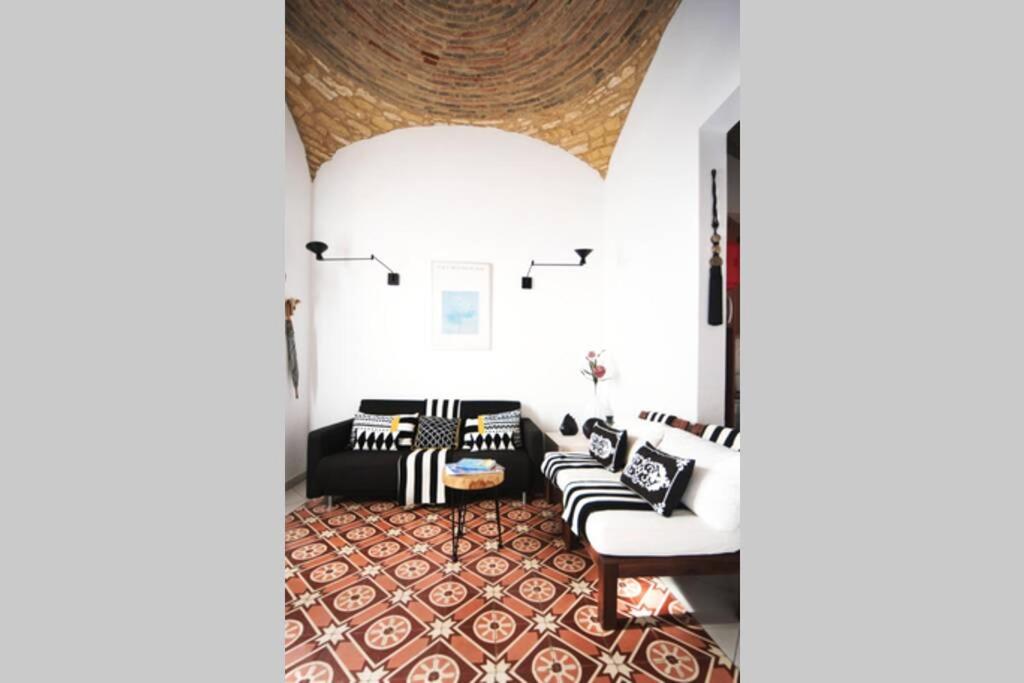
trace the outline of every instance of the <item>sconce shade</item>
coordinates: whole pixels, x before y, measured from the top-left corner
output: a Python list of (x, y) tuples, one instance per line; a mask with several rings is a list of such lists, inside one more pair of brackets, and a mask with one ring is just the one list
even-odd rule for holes
[(387, 284), (393, 286), (398, 286), (400, 283), (400, 278), (399, 273), (393, 272), (389, 272), (387, 275)]
[(318, 241), (311, 241), (305, 245), (308, 250), (315, 254), (318, 260), (322, 260), (324, 252), (328, 249), (328, 245), (326, 243)]
[(532, 289), (533, 282), (532, 277), (524, 276), (522, 279), (522, 289)]
[(580, 248), (574, 250), (580, 258), (580, 264), (581, 266), (586, 264), (586, 259), (593, 250)]

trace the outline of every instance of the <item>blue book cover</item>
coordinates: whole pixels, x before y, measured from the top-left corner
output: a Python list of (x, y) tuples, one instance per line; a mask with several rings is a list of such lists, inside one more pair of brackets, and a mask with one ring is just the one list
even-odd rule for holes
[(445, 466), (447, 471), (453, 475), (483, 473), (485, 472), (498, 471), (502, 469), (494, 460), (488, 459), (479, 459), (465, 458), (454, 463), (450, 463)]
[(453, 464), (462, 470), (481, 471), (492, 471), (498, 464), (492, 459), (464, 458)]

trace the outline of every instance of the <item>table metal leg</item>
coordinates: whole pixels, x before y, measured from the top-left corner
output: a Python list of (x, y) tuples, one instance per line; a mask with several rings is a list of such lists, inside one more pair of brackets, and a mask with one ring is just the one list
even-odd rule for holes
[(495, 508), (496, 520), (498, 532), (498, 547), (501, 548), (502, 546), (502, 529), (500, 509), (500, 498), (497, 496), (495, 496)]
[(458, 535), (460, 511), (460, 502), (458, 493), (453, 490), (452, 497), (452, 561), (457, 563), (458, 559), (457, 551), (458, 547)]

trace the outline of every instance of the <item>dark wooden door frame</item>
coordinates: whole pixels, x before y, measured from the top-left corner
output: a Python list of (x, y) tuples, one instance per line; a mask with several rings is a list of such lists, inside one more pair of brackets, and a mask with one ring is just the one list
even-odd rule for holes
[(735, 332), (731, 325), (726, 325), (726, 353), (725, 370), (726, 374), (725, 383), (725, 403), (724, 420), (725, 426), (732, 427), (736, 427), (735, 402)]

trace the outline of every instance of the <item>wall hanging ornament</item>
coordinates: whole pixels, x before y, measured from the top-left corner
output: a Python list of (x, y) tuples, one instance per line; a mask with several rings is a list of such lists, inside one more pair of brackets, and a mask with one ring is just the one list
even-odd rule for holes
[(287, 349), (287, 359), (289, 375), (294, 389), (295, 398), (299, 398), (298, 391), (299, 373), (298, 369), (296, 348), (292, 316), (300, 302), (298, 298), (288, 298), (285, 302), (285, 308), (286, 322), (285, 326)]
[(711, 246), (712, 256), (709, 261), (710, 268), (709, 276), (708, 324), (714, 326), (721, 325), (723, 321), (722, 278), (721, 238), (718, 232), (719, 224), (717, 212), (717, 198), (716, 169), (711, 169), (712, 187), (712, 216), (711, 225), (713, 233), (711, 237)]

